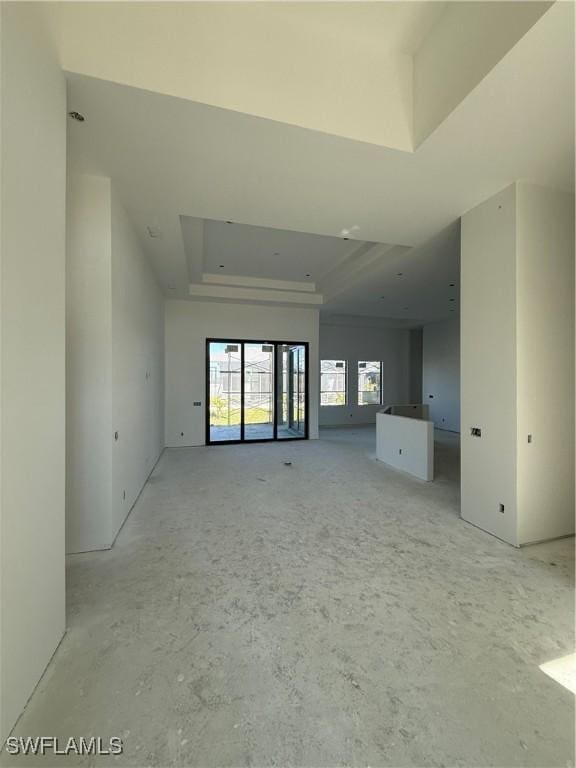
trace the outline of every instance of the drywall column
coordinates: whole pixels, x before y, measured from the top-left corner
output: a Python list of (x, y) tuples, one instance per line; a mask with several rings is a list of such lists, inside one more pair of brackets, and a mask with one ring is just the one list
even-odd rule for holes
[(534, 185), (519, 183), (517, 189), (517, 364), (518, 537), (520, 545), (574, 533), (574, 291), (574, 196)]
[(574, 533), (574, 325), (574, 198), (566, 193), (517, 182), (468, 213), (462, 218), (461, 275), (461, 343), (462, 517), (516, 546)]
[(63, 635), (65, 624), (64, 546), (65, 272), (65, 192), (66, 118), (65, 81), (44, 29), (42, 4), (0, 3), (1, 89), (0, 157), (1, 175), (0, 214), (1, 225), (0, 256), (0, 371), (1, 420), (0, 439), (0, 744), (10, 732)]

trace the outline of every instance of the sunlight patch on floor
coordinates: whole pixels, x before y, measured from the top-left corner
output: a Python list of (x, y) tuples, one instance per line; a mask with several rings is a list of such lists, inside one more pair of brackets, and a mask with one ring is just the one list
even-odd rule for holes
[(576, 695), (576, 653), (574, 653), (545, 663), (540, 665), (540, 669), (550, 677), (562, 685)]

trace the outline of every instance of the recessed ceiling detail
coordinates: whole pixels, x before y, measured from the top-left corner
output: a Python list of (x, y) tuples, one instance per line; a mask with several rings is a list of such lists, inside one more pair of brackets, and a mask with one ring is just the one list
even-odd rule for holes
[[(323, 312), (345, 315), (422, 320), (443, 316), (458, 306), (458, 248), (444, 232), (465, 212), (519, 178), (559, 189), (574, 189), (574, 66), (573, 4), (555, 2), (414, 152), (399, 151), (228, 109), (224, 109), (114, 82), (72, 73), (67, 74), (69, 103), (90, 119), (69, 132), (69, 172), (109, 176), (169, 297), (190, 300), (190, 285), (203, 286), (198, 294), (226, 288), (251, 289), (279, 301), (289, 300), (289, 294), (314, 294)], [(283, 234), (310, 244), (310, 252), (275, 241)], [(244, 227), (264, 232), (252, 248)], [(67, 65), (73, 70), (85, 53), (80, 46)], [(212, 232), (209, 222), (227, 231), (227, 240)], [(152, 224), (163, 233), (159, 238), (150, 237), (146, 228)], [(346, 241), (341, 231), (358, 227)], [(323, 247), (311, 247), (316, 237)]]
[(352, 251), (356, 244), (345, 243), (339, 238), (237, 223), (232, 228), (221, 221), (205, 220), (203, 243), (203, 273), (215, 273), (221, 264), (225, 265), (226, 274), (231, 276), (256, 277), (278, 280), (300, 281), (313, 274), (319, 278)]

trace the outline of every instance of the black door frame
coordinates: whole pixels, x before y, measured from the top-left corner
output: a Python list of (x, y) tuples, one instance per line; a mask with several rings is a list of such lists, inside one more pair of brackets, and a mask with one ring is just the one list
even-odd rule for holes
[[(280, 442), (309, 439), (309, 342), (250, 339), (214, 338), (206, 338), (205, 350), (206, 359), (205, 366), (205, 445), (225, 445), (247, 443)], [(219, 440), (211, 441), (210, 436), (210, 343), (225, 343), (238, 344), (240, 348), (240, 393), (241, 397), (240, 408), (241, 415), (240, 422), (240, 439), (234, 440)], [(273, 400), (274, 407), (273, 438), (245, 439), (244, 409), (245, 389), (244, 378), (244, 344), (274, 345)], [(279, 348), (283, 346), (302, 346), (305, 351), (305, 427), (303, 436), (298, 436), (278, 438), (278, 405), (277, 401), (278, 379), (278, 360)]]

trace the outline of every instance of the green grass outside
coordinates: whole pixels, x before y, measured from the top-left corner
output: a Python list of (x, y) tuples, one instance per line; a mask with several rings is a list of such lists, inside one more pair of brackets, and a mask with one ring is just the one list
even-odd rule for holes
[[(240, 414), (239, 409), (231, 408), (230, 421), (228, 419), (228, 411), (225, 405), (218, 403), (214, 397), (210, 406), (210, 422), (212, 426), (238, 426), (240, 423)], [(245, 424), (267, 424), (272, 422), (272, 415), (267, 409), (255, 407), (252, 407), (245, 410)]]

